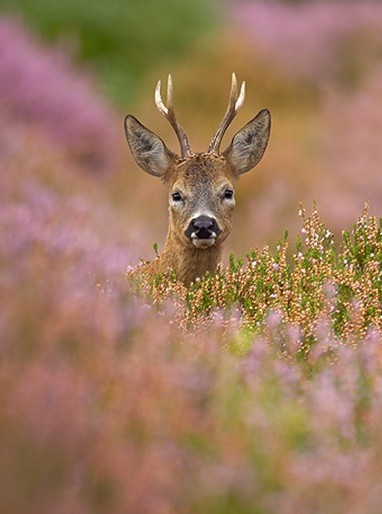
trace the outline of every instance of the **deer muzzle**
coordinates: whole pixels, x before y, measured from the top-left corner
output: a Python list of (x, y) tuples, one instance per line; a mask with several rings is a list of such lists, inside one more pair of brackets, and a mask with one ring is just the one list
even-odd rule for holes
[(185, 234), (197, 248), (207, 248), (213, 245), (221, 233), (222, 232), (218, 225), (216, 220), (212, 217), (201, 215), (191, 220), (188, 227), (185, 232)]

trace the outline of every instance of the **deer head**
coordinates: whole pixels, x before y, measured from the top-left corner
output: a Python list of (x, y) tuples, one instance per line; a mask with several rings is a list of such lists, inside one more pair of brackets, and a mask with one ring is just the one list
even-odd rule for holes
[(134, 116), (128, 115), (125, 120), (125, 130), (128, 144), (136, 162), (145, 172), (162, 179), (168, 190), (169, 202), (169, 229), (164, 249), (154, 271), (164, 271), (168, 268), (172, 268), (179, 279), (187, 284), (207, 271), (214, 272), (221, 253), (221, 244), (231, 232), (232, 214), (235, 203), (234, 195), (236, 182), (240, 176), (255, 167), (262, 158), (269, 139), (271, 120), (269, 111), (265, 109), (260, 112), (234, 135), (230, 145), (221, 153), (220, 146), (225, 132), (244, 102), (245, 94), (245, 81), (238, 91), (236, 75), (232, 74), (231, 90), (227, 110), (220, 125), (210, 143), (206, 153), (193, 153), (186, 133), (177, 121), (173, 104), (173, 88), (171, 74), (168, 78), (167, 89), (167, 105), (161, 99), (161, 81), (158, 82), (155, 92), (155, 101), (159, 110), (172, 125), (180, 144), (180, 156), (172, 152), (159, 137), (140, 123)]

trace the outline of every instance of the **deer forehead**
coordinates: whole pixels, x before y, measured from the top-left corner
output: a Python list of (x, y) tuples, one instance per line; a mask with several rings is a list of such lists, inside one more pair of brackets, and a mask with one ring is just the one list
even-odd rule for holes
[(190, 192), (198, 190), (203, 190), (205, 191), (217, 189), (227, 184), (228, 185), (233, 183), (235, 179), (224, 157), (216, 154), (210, 154), (203, 153), (193, 155), (177, 163), (174, 168), (168, 181), (170, 189), (178, 187)]

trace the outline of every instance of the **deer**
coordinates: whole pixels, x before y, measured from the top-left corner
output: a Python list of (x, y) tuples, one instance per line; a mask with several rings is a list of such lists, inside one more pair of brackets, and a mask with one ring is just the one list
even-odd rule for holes
[(135, 162), (143, 171), (162, 180), (168, 191), (169, 217), (168, 231), (162, 252), (149, 266), (148, 271), (150, 275), (172, 271), (177, 279), (187, 287), (198, 278), (203, 278), (207, 272), (214, 274), (221, 259), (223, 243), (231, 232), (233, 211), (235, 206), (235, 186), (240, 176), (254, 168), (260, 161), (266, 149), (270, 135), (271, 115), (268, 109), (263, 109), (234, 135), (230, 144), (224, 151), (220, 151), (223, 136), (245, 101), (245, 82), (238, 88), (236, 76), (233, 72), (227, 110), (208, 147), (207, 152), (193, 153), (187, 134), (178, 121), (174, 109), (172, 75), (167, 76), (167, 103), (163, 101), (161, 93), (161, 81), (159, 80), (155, 89), (155, 103), (159, 111), (168, 121), (174, 130), (180, 145), (180, 155), (171, 151), (160, 137), (140, 123), (133, 115), (127, 115), (124, 121), (124, 125), (127, 142)]

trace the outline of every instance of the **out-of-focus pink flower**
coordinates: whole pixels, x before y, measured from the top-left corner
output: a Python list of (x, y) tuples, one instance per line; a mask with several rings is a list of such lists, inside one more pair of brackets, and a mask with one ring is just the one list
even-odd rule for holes
[(47, 49), (19, 23), (7, 18), (0, 18), (0, 108), (1, 114), (41, 132), (48, 140), (75, 158), (79, 164), (95, 172), (113, 170), (115, 163), (117, 133), (117, 124), (111, 109), (95, 92), (90, 78), (84, 73), (74, 69), (65, 55), (57, 50)]
[(381, 215), (379, 208), (382, 202), (382, 176), (381, 172), (382, 154), (381, 136), (382, 130), (382, 67), (380, 66), (365, 77), (357, 90), (345, 91), (334, 86), (327, 89), (323, 101), (321, 146), (322, 144), (322, 170), (317, 180), (321, 188), (318, 198), (320, 207), (333, 221), (334, 226), (338, 229), (350, 224), (365, 202), (369, 203), (371, 209)]
[(382, 44), (382, 5), (378, 2), (371, 0), (360, 2), (349, 2), (315, 1), (306, 3), (288, 4), (271, 0), (250, 2), (246, 1), (240, 1), (235, 3), (232, 10), (234, 20), (241, 33), (245, 35), (255, 45), (258, 50), (282, 67), (294, 77), (307, 77), (315, 79), (322, 79), (335, 72), (340, 65), (339, 54), (343, 49), (347, 36), (362, 34), (368, 34), (373, 30)]

